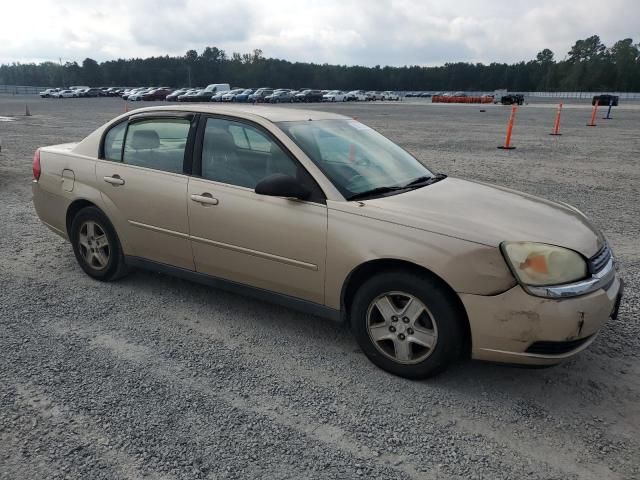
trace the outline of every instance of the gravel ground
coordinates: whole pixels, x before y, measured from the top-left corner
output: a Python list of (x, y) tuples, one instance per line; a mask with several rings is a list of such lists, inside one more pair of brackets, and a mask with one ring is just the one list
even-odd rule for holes
[[(500, 479), (632, 479), (640, 477), (640, 365), (639, 360), (640, 212), (640, 105), (625, 103), (614, 111), (613, 119), (588, 129), (590, 106), (584, 103), (565, 106), (561, 138), (548, 136), (555, 115), (554, 105), (537, 101), (518, 111), (512, 151), (499, 151), (509, 110), (501, 106), (432, 105), (423, 101), (312, 106), (345, 112), (374, 127), (413, 152), (435, 170), (462, 177), (480, 179), (573, 204), (590, 216), (605, 232), (616, 253), (628, 289), (617, 320), (609, 321), (591, 349), (557, 368), (533, 370), (464, 361), (440, 377), (424, 382), (405, 381), (378, 370), (364, 357), (344, 326), (158, 274), (136, 272), (118, 283), (104, 284), (89, 279), (76, 264), (70, 246), (39, 223), (30, 200), (31, 155), (37, 146), (78, 140), (124, 109), (118, 99), (39, 100), (35, 98), (0, 96), (0, 116), (14, 116), (14, 121), (0, 122), (0, 465), (1, 479), (106, 479), (129, 478), (188, 479), (337, 479), (360, 478), (393, 479), (473, 478)], [(23, 117), (26, 102), (34, 116)]]

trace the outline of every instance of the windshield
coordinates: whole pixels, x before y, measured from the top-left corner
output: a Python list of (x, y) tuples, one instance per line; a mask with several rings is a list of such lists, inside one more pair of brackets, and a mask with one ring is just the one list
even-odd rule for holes
[(401, 187), (420, 178), (434, 176), (431, 172), (409, 153), (374, 130), (358, 121), (337, 119), (331, 120), (280, 122), (278, 126), (306, 153), (323, 172), (342, 194), (346, 198), (376, 189), (391, 187)]

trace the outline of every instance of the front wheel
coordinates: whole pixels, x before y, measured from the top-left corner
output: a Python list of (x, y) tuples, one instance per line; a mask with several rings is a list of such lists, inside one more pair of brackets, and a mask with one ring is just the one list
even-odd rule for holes
[(86, 207), (78, 212), (71, 223), (70, 236), (75, 256), (82, 269), (90, 276), (98, 280), (105, 281), (114, 280), (126, 275), (126, 267), (122, 250), (115, 230), (104, 213), (96, 207)]
[(368, 280), (360, 288), (353, 299), (350, 322), (355, 337), (366, 356), (379, 367), (398, 376), (414, 379), (428, 378), (443, 371), (460, 356), (464, 340), (462, 324), (463, 318), (454, 296), (440, 281), (428, 275), (399, 272), (380, 274)]

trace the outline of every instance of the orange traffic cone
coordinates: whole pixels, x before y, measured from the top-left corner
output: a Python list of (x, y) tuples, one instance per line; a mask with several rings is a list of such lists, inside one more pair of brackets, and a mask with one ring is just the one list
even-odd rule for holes
[(596, 100), (593, 107), (592, 114), (590, 122), (585, 126), (595, 127), (596, 125), (595, 119), (596, 119), (597, 110), (599, 106), (599, 100), (600, 99)]
[(560, 132), (560, 127), (561, 115), (563, 104), (561, 101), (559, 104), (553, 129), (550, 135), (557, 136), (563, 135)]
[(508, 121), (506, 134), (505, 141), (504, 145), (496, 147), (502, 149), (508, 150), (515, 149), (515, 147), (511, 146), (511, 138), (517, 110), (517, 105), (513, 104), (512, 107), (510, 116)]

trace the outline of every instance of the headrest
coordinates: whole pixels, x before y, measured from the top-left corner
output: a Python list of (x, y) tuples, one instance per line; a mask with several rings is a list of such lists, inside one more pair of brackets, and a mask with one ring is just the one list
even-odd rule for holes
[(155, 130), (134, 130), (133, 135), (130, 146), (135, 150), (144, 149), (154, 149), (160, 147), (160, 142), (158, 134)]
[(236, 150), (236, 145), (231, 134), (229, 132), (222, 130), (212, 130), (210, 131), (205, 131), (205, 137), (204, 141), (206, 145), (210, 148), (218, 149), (223, 150)]

